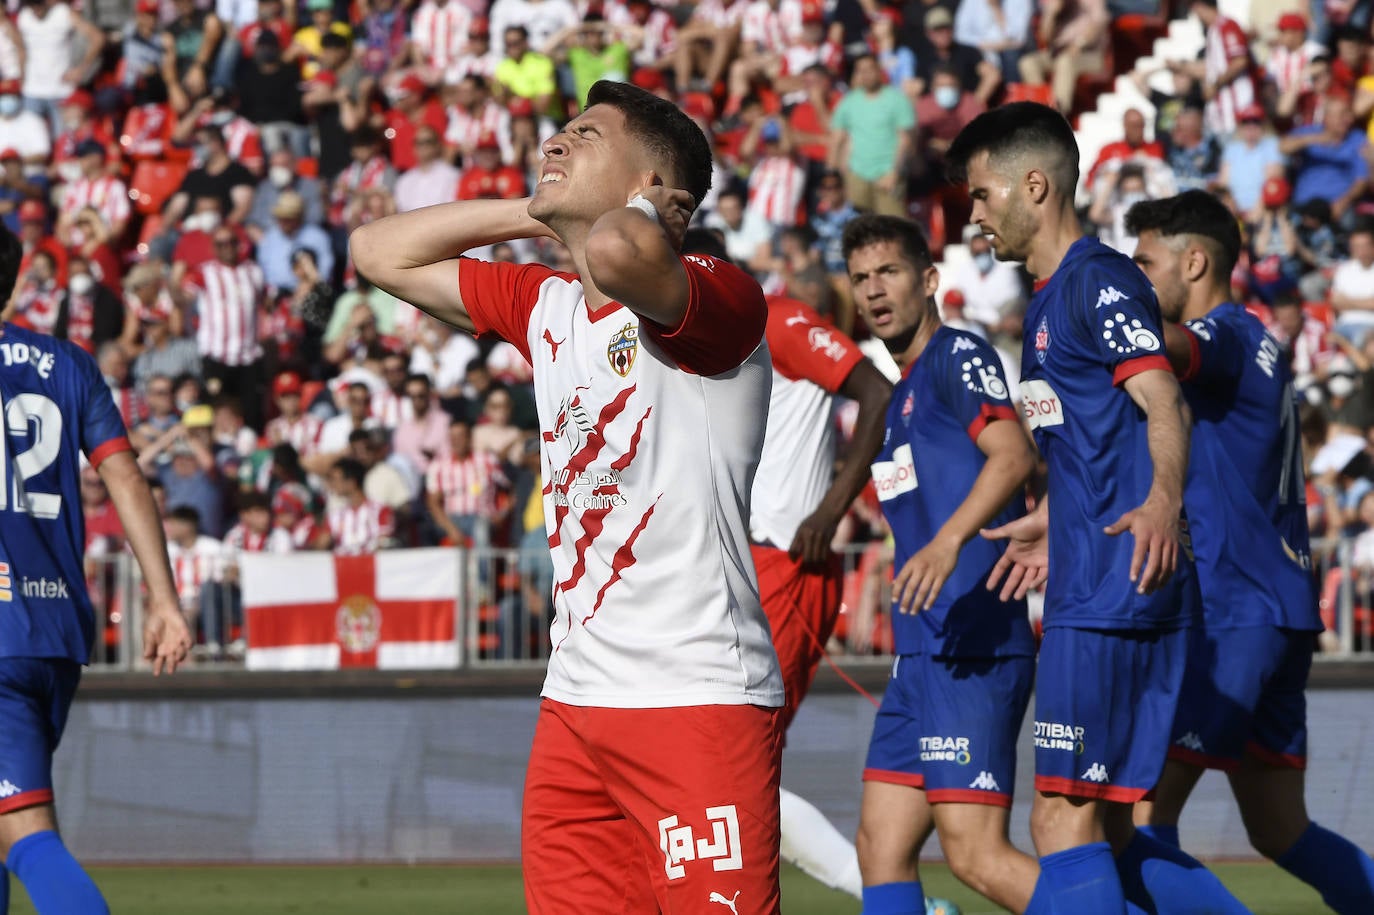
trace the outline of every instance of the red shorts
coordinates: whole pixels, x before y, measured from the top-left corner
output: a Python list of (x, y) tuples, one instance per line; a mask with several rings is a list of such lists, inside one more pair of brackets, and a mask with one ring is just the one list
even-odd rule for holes
[(746, 705), (642, 709), (578, 707), (543, 699), (526, 775), (522, 819), (522, 857), (527, 907), (530, 915), (643, 915), (649, 913), (721, 915), (731, 908), (750, 915), (780, 914), (779, 867), (779, 782), (781, 741), (779, 710)]
[(774, 646), (779, 659), (785, 690), (785, 704), (782, 721), (784, 732), (790, 724), (800, 703), (809, 690), (824, 651), (824, 647), (834, 629), (842, 604), (843, 571), (841, 559), (837, 554), (824, 566), (806, 566), (790, 557), (785, 550), (755, 545), (751, 547), (758, 580), (762, 604), (770, 624)]

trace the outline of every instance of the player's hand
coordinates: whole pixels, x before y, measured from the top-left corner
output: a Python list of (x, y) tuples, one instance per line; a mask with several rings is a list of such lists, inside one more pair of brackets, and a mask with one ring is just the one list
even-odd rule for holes
[(937, 536), (908, 560), (894, 578), (893, 586), (894, 602), (900, 612), (908, 614), (931, 609), (943, 585), (955, 568), (962, 544), (953, 539)]
[(185, 618), (175, 600), (167, 601), (150, 600), (145, 617), (143, 635), (144, 647), (143, 658), (151, 663), (154, 676), (160, 675), (164, 670), (171, 675), (186, 658), (191, 646), (191, 638)]
[(1048, 520), (1041, 512), (1035, 512), (999, 527), (980, 531), (981, 536), (989, 540), (1003, 540), (1007, 542), (1006, 550), (990, 572), (986, 588), (991, 592), (1002, 582), (999, 598), (1004, 601), (1023, 599), (1027, 592), (1044, 584), (1048, 576)]
[(823, 510), (818, 509), (800, 523), (788, 550), (789, 556), (795, 560), (799, 560), (804, 564), (818, 564), (827, 561), (831, 555), (831, 546), (839, 521)]
[(1140, 507), (1124, 514), (1113, 524), (1103, 530), (1113, 537), (1129, 530), (1135, 541), (1130, 570), (1130, 581), (1137, 583), (1138, 594), (1148, 594), (1163, 586), (1172, 575), (1176, 568), (1179, 539), (1179, 509), (1160, 499), (1148, 499)]
[(686, 231), (687, 225), (696, 207), (696, 202), (693, 196), (685, 190), (668, 187), (664, 185), (653, 185), (638, 192), (637, 196), (642, 196), (656, 207), (660, 223), (666, 232), (674, 249), (679, 251)]

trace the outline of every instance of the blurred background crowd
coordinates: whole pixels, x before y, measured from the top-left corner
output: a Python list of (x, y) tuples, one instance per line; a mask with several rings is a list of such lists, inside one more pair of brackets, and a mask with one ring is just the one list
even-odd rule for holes
[[(946, 320), (987, 334), (1015, 373), (1028, 277), (997, 261), (968, 219), (965, 191), (946, 182), (941, 156), (961, 127), (988, 106), (1026, 98), (1053, 104), (1076, 122), (1124, 75), (1139, 93), (1084, 165), (1079, 200), (1085, 225), (1110, 245), (1130, 252), (1123, 216), (1134, 202), (1200, 186), (1224, 196), (1245, 228), (1248, 249), (1234, 276), (1236, 294), (1271, 326), (1307, 402), (1300, 438), (1312, 461), (1308, 508), (1316, 535), (1346, 537), (1354, 551), (1325, 572), (1327, 590), (1374, 577), (1374, 210), (1369, 174), (1374, 108), (1372, 0), (1251, 0), (1242, 24), (1207, 0), (903, 0), (350, 0), (32, 0), (0, 19), (0, 218), (23, 239), (26, 261), (7, 319), (72, 341), (95, 355), (161, 499), (184, 605), (199, 617), (202, 655), (237, 652), (236, 554), (255, 550), (332, 549), (343, 554), (430, 544), (528, 548), (499, 580), (520, 614), (545, 619), (549, 588), (530, 369), (515, 347), (458, 333), (369, 285), (348, 261), (348, 232), (387, 214), (457, 199), (526, 196), (537, 179), (541, 143), (577, 112), (596, 79), (628, 80), (674, 100), (715, 140), (716, 181), (698, 216), (770, 293), (797, 297), (861, 340), (838, 243), (844, 224), (862, 209), (913, 216), (945, 262), (940, 296)], [(840, 637), (859, 652), (885, 648), (880, 596), (887, 573), (880, 513), (865, 495), (840, 534), (856, 556)], [(121, 534), (97, 475), (83, 477), (91, 557), (121, 550)], [(1155, 41), (1186, 16), (1202, 26), (1202, 53), (1168, 60), (1148, 55)], [(568, 267), (566, 252), (545, 241), (497, 245), (476, 256)]]

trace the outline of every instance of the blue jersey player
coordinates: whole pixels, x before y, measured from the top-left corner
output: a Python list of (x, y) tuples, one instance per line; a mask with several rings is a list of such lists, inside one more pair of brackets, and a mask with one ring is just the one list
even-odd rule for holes
[[(38, 912), (83, 915), (108, 911), (99, 890), (64, 846), (56, 831), (51, 773), (52, 754), (58, 744), (83, 665), (90, 659), (96, 626), (83, 571), (84, 527), (79, 488), (81, 454), (85, 454), (106, 484), (149, 588), (144, 632), (145, 652), (155, 673), (175, 671), (190, 645), (187, 627), (178, 607), (160, 521), (149, 489), (128, 446), (124, 425), (92, 357), (72, 344), (5, 323), (0, 326), (0, 411), (3, 415), (3, 458), (0, 462), (0, 791), (0, 842), (6, 866), (23, 883)], [(9, 301), (22, 253), (19, 240), (0, 227), (0, 300)], [(0, 911), (8, 910), (8, 874), (0, 874)]]
[(1034, 468), (1033, 451), (1014, 410), (997, 354), (982, 338), (941, 325), (934, 299), (939, 277), (920, 229), (904, 218), (864, 215), (846, 225), (842, 243), (858, 312), (903, 369), (887, 410), (884, 444), (873, 466), (874, 485), (895, 540), (893, 629), (898, 657), (876, 719), (866, 765), (858, 841), (865, 915), (895, 915), (922, 911), (917, 856), (934, 827), (955, 876), (984, 895), (1017, 913), (1025, 910), (1037, 879), (1036, 861), (1008, 843), (1007, 826), (1015, 768), (1015, 745), (1032, 688), (1035, 648), (1023, 599), (1004, 601), (986, 589), (987, 578), (1002, 554), (1002, 546), (976, 536), (986, 524), (1007, 522), (1024, 514), (1024, 485)]
[(1306, 748), (1305, 691), (1316, 634), (1322, 629), (1311, 570), (1297, 404), (1290, 373), (1277, 345), (1257, 319), (1230, 300), (1230, 277), (1241, 247), (1240, 233), (1231, 212), (1210, 193), (1191, 191), (1172, 198), (1138, 204), (1127, 215), (1128, 230), (1141, 238), (1134, 257), (1155, 287), (1163, 316), (1172, 323), (1165, 325), (1166, 346), (1195, 417), (1185, 498), (1204, 609), (1204, 626), (1194, 631), (1167, 764), (1152, 802), (1136, 806), (1137, 824), (1178, 845), (1177, 821), (1189, 795), (1206, 768), (1227, 772), (1253, 847), (1317, 889), (1331, 908), (1343, 914), (1374, 912), (1374, 862), (1351, 842), (1309, 821), (1304, 800)]
[(1196, 579), (1179, 537), (1189, 432), (1182, 395), (1163, 352), (1159, 312), (1152, 291), (1132, 261), (1083, 234), (1073, 204), (1080, 155), (1071, 129), (1060, 113), (1035, 103), (1016, 103), (986, 112), (964, 127), (946, 158), (968, 181), (973, 221), (989, 239), (998, 258), (1023, 262), (1038, 282), (1025, 319), (1021, 389), (1023, 409), (1047, 467), (1047, 493), (1033, 515), (1000, 529), (999, 536), (1016, 535), (1003, 566), (1035, 547), (1044, 547), (1043, 565), (1015, 565), (1019, 587), (1047, 576), (1035, 708), (1036, 790), (1030, 825), (1042, 869), (1028, 912), (1089, 912), (1119, 915), (1127, 906), (1114, 858), (1166, 860), (1169, 885), (1191, 890), (1196, 898), (1222, 900), (1212, 911), (1233, 911), (1221, 883), (1176, 849), (1133, 831), (1130, 806), (1152, 790), (1162, 771), (1184, 668), (1188, 629), (1199, 610)]

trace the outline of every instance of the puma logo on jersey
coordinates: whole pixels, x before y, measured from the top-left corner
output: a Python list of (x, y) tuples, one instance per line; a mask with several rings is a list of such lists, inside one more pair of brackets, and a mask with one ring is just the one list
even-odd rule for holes
[(968, 788), (996, 792), (1000, 792), (1000, 787), (990, 772), (985, 770), (979, 772), (978, 776), (969, 784)]
[(554, 340), (549, 329), (545, 329), (543, 336), (544, 341), (549, 344), (551, 352), (551, 362), (556, 362), (557, 358), (558, 348), (566, 341), (566, 337), (562, 340)]
[(1099, 309), (1105, 305), (1111, 305), (1123, 300), (1129, 300), (1130, 296), (1117, 290), (1112, 285), (1100, 290), (1096, 306)]
[(732, 897), (728, 899), (720, 893), (712, 891), (708, 901), (726, 906), (735, 915), (739, 915), (735, 904), (741, 892), (737, 890)]
[(1104, 766), (1099, 763), (1094, 763), (1079, 777), (1083, 780), (1099, 783), (1105, 783), (1109, 781), (1109, 776)]

